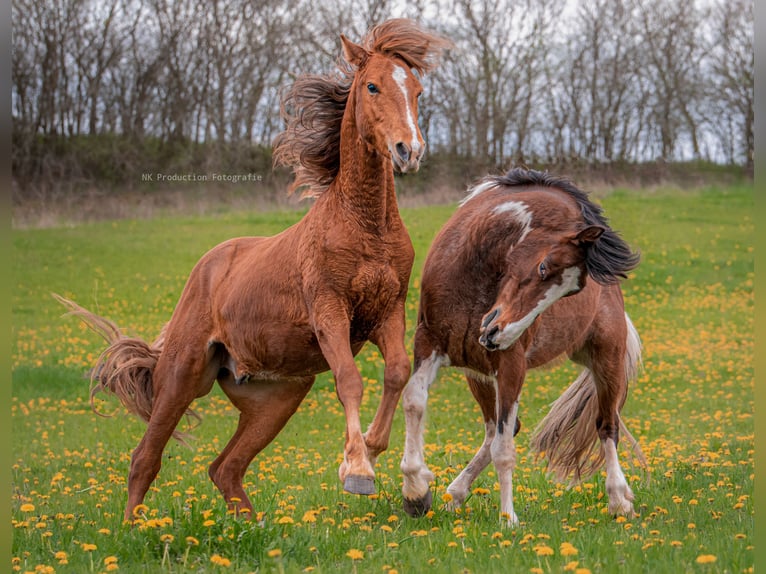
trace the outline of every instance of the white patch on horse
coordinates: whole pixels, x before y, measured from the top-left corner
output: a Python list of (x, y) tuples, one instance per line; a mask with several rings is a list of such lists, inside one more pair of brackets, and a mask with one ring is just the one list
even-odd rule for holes
[(417, 136), (417, 129), (412, 112), (410, 108), (406, 83), (407, 73), (405, 69), (400, 66), (394, 66), (394, 70), (392, 76), (395, 81), (400, 88), (403, 94), (406, 108), (406, 118), (411, 131), (412, 136), (411, 149), (414, 154), (420, 151), (420, 143)]
[(497, 183), (491, 180), (489, 180), (480, 183), (472, 188), (469, 188), (469, 193), (464, 199), (459, 202), (459, 206), (461, 207), (474, 198), (485, 191), (497, 187)]
[(522, 226), (522, 232), (517, 244), (522, 242), (531, 229), (532, 213), (528, 208), (528, 206), (522, 202), (511, 200), (498, 205), (492, 209), (492, 213), (498, 215), (508, 213), (513, 216), (516, 221)]
[(578, 267), (571, 267), (566, 269), (562, 273), (562, 279), (561, 283), (552, 285), (530, 313), (518, 321), (508, 324), (497, 336), (494, 341), (498, 345), (500, 349), (506, 349), (518, 339), (521, 335), (534, 321), (538, 316), (559, 299), (577, 288), (579, 283), (579, 277), (581, 272)]

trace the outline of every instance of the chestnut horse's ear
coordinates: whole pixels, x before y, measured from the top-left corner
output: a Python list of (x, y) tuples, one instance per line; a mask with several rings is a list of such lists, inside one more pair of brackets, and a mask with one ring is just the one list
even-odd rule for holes
[(605, 227), (597, 225), (590, 225), (577, 233), (571, 241), (575, 244), (582, 246), (593, 243), (606, 231)]
[(345, 35), (341, 34), (340, 36), (343, 50), (344, 58), (351, 64), (356, 67), (359, 67), (368, 56), (367, 51), (361, 46), (350, 41)]

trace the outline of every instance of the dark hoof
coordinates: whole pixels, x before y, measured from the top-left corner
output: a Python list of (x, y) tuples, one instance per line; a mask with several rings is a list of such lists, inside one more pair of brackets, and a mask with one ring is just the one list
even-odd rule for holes
[(345, 478), (344, 485), (344, 490), (349, 493), (361, 495), (370, 495), (375, 494), (376, 491), (373, 477), (350, 475)]
[(403, 507), (405, 512), (412, 517), (419, 517), (424, 515), (431, 509), (432, 503), (432, 495), (429, 489), (422, 498), (413, 500), (405, 498), (403, 500)]

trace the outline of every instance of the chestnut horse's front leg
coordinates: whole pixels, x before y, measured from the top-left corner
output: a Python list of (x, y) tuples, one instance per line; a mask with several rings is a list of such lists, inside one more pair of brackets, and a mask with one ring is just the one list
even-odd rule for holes
[(335, 378), (337, 395), (344, 409), (346, 421), (346, 439), (344, 451), (344, 460), (339, 470), (339, 476), (344, 485), (344, 490), (354, 494), (369, 495), (375, 493), (374, 472), (368, 456), (367, 447), (361, 431), (360, 416), (360, 406), (363, 394), (363, 385), (362, 378), (355, 363), (350, 341), (350, 320), (341, 305), (331, 300), (315, 300), (315, 307), (317, 311), (312, 319), (316, 336), (322, 352)]
[(370, 340), (379, 348), (385, 363), (383, 391), (380, 403), (373, 420), (365, 434), (365, 438), (371, 463), (374, 467), (378, 455), (388, 448), (393, 417), (402, 392), (410, 376), (410, 361), (404, 344), (405, 330), (405, 318), (404, 301), (402, 300), (388, 319), (371, 335)]

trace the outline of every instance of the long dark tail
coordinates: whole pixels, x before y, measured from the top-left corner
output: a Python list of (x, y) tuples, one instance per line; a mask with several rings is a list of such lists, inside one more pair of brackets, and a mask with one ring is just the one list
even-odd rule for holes
[[(104, 390), (116, 395), (125, 408), (147, 422), (151, 419), (153, 401), (153, 373), (164, 345), (164, 326), (157, 339), (150, 344), (139, 338), (125, 336), (116, 324), (110, 320), (92, 313), (72, 301), (54, 293), (53, 297), (68, 309), (68, 314), (78, 317), (92, 330), (104, 338), (109, 345), (100, 355), (95, 366), (90, 372), (90, 400), (92, 409), (101, 416), (112, 416), (98, 410), (94, 400), (96, 395)], [(184, 434), (176, 431), (173, 436), (183, 442)], [(199, 420), (199, 416), (189, 409), (187, 415)]]
[[(534, 431), (531, 443), (533, 449), (548, 458), (548, 470), (554, 473), (559, 481), (563, 482), (569, 479), (573, 484), (588, 478), (601, 468), (604, 462), (604, 453), (597, 433), (598, 401), (596, 386), (592, 372), (588, 369), (584, 369), (579, 376), (551, 406), (550, 410)], [(641, 364), (641, 343), (638, 333), (626, 313), (628, 329), (626, 357), (626, 373), (628, 382), (634, 380), (639, 372)], [(633, 456), (646, 469), (647, 463), (639, 444), (627, 429), (618, 413), (618, 420), (621, 432), (631, 445)], [(621, 410), (627, 395), (627, 389), (620, 405)]]

